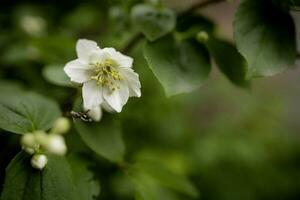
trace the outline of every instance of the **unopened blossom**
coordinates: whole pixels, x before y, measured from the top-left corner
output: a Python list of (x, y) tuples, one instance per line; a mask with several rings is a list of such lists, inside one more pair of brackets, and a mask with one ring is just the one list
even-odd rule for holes
[(54, 134), (64, 134), (68, 132), (71, 127), (71, 125), (69, 119), (64, 117), (61, 117), (59, 118), (55, 121), (51, 130), (51, 133)]
[(45, 156), (47, 155), (41, 154), (36, 154), (34, 155), (33, 155), (31, 159), (31, 163), (32, 167), (37, 169), (42, 170), (46, 165), (48, 161), (47, 157)]
[(129, 97), (133, 96), (140, 97), (141, 93), (140, 89), (141, 87), (138, 74), (134, 72), (132, 68), (133, 60), (132, 58), (122, 54), (113, 48), (105, 48), (101, 49), (96, 42), (84, 39), (79, 39), (76, 45), (77, 59), (71, 61), (66, 64), (64, 68), (65, 73), (71, 78), (71, 81), (78, 83), (83, 84), (82, 91), (84, 110), (90, 110), (88, 115), (92, 116), (99, 121), (102, 115), (102, 105), (105, 104), (109, 105), (114, 111), (121, 112), (122, 108), (127, 102)]
[(57, 155), (61, 155), (61, 156), (65, 155), (67, 151), (67, 147), (64, 140), (63, 136), (55, 134), (50, 134), (52, 135), (48, 135), (47, 140), (47, 142), (43, 144), (43, 148), (48, 152)]

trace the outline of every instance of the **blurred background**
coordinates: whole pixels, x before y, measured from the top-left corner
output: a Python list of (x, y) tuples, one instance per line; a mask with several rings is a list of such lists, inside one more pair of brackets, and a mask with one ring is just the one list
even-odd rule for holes
[[(122, 120), (123, 137), (126, 143), (128, 160), (135, 156), (143, 156), (154, 157), (176, 172), (187, 175), (195, 184), (200, 193), (199, 199), (208, 200), (300, 200), (300, 110), (299, 106), (300, 98), (300, 68), (295, 68), (273, 77), (253, 80), (251, 89), (245, 90), (235, 86), (214, 67), (205, 85), (193, 93), (180, 95), (170, 98), (166, 98), (162, 88), (147, 65), (141, 52), (143, 41), (128, 53), (134, 58), (134, 69), (139, 73), (142, 84), (142, 98), (131, 98), (121, 114), (115, 115)], [(0, 12), (0, 96), (5, 95), (3, 91), (18, 87), (37, 92), (50, 97), (59, 102), (63, 111), (67, 113), (70, 96), (76, 90), (63, 83), (64, 77), (53, 69), (62, 69), (65, 63), (76, 57), (75, 45), (78, 38), (94, 39), (102, 47), (111, 46), (121, 50), (135, 32), (130, 22), (129, 14), (130, 8), (141, 0), (101, 0), (93, 1), (67, 0), (63, 1), (53, 0), (24, 0), (16, 1), (12, 0), (1, 3)], [(133, 199), (132, 187), (124, 177), (112, 166), (104, 161), (97, 159), (98, 166), (94, 168), (97, 172), (96, 177), (100, 179), (101, 193), (98, 199)], [(198, 11), (216, 23), (217, 33), (225, 39), (233, 40), (232, 21), (238, 2), (223, 2)], [(1, 130), (0, 135), (0, 186), (3, 182), (4, 171), (9, 161), (19, 150), (18, 137)], [(177, 11), (185, 10), (198, 0), (165, 0), (163, 4)], [(68, 138), (70, 150), (81, 151), (83, 145), (75, 131)], [(182, 198), (165, 195), (162, 199), (189, 199), (186, 197)], [(50, 78), (54, 76), (61, 76), (61, 82)], [(294, 13), (296, 19), (298, 13)]]

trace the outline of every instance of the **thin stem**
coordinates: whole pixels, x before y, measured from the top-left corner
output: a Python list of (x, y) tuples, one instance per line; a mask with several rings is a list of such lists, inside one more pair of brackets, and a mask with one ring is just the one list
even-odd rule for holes
[(128, 53), (140, 40), (144, 38), (143, 34), (142, 33), (138, 33), (132, 37), (125, 46), (122, 50), (122, 53), (127, 54), (128, 54)]
[(226, 1), (227, 0), (204, 0), (206, 1), (202, 1), (195, 4), (191, 6), (191, 7), (184, 11), (180, 13), (180, 15), (188, 13), (190, 13), (194, 12), (198, 9), (208, 6), (212, 4), (218, 3)]

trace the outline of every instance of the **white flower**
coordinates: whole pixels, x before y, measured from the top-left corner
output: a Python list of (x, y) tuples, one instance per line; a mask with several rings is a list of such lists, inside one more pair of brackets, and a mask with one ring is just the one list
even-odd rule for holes
[(31, 163), (32, 167), (37, 169), (42, 170), (46, 165), (48, 161), (47, 157), (45, 155), (41, 154), (37, 154), (33, 155), (31, 159)]
[(118, 52), (113, 48), (105, 48), (101, 49), (98, 47), (96, 42), (84, 39), (79, 39), (76, 45), (76, 49), (78, 58), (66, 64), (64, 68), (65, 73), (71, 78), (71, 81), (83, 84), (82, 92), (83, 98), (84, 108), (93, 111), (88, 114), (92, 116), (94, 115), (96, 119), (100, 119), (102, 114), (100, 106), (107, 104), (116, 112), (121, 112), (122, 108), (127, 102), (129, 97), (133, 96), (140, 97), (141, 93), (140, 89), (141, 87), (138, 74), (132, 70), (133, 59)]

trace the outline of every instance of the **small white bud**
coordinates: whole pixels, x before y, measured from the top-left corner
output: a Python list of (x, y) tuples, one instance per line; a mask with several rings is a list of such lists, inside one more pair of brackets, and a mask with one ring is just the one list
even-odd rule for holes
[(202, 43), (207, 41), (209, 38), (209, 36), (207, 32), (205, 31), (200, 31), (196, 36), (197, 41)]
[(23, 135), (21, 139), (21, 145), (25, 147), (29, 147), (33, 148), (35, 145), (36, 144), (35, 137), (32, 133), (27, 133)]
[(52, 130), (51, 128), (51, 133), (58, 134), (63, 134), (69, 131), (70, 127), (71, 127), (69, 119), (64, 117), (60, 117), (60, 118), (56, 120), (54, 124)]
[(36, 154), (32, 156), (31, 160), (31, 164), (33, 168), (41, 170), (45, 167), (48, 161), (47, 157), (45, 155), (41, 154)]
[(33, 148), (22, 146), (22, 149), (29, 154), (31, 154), (31, 155), (35, 153), (35, 149)]
[(47, 142), (43, 144), (44, 149), (50, 153), (58, 155), (65, 155), (67, 151), (67, 148), (63, 136), (59, 135), (52, 134), (54, 135), (48, 135)]
[(47, 144), (49, 135), (45, 132), (43, 131), (38, 131), (34, 132), (34, 134), (36, 142), (42, 146), (46, 144)]
[(84, 108), (85, 111), (89, 111), (87, 112), (88, 118), (89, 116), (92, 120), (97, 122), (101, 120), (102, 116), (102, 110), (100, 106), (97, 106), (91, 109), (88, 109)]

